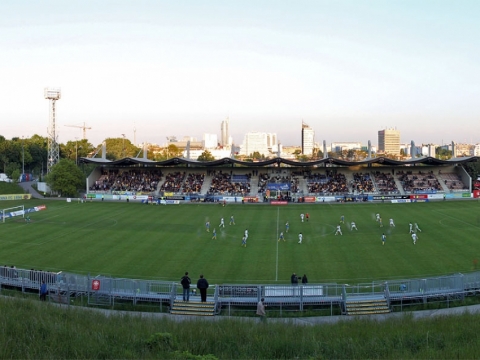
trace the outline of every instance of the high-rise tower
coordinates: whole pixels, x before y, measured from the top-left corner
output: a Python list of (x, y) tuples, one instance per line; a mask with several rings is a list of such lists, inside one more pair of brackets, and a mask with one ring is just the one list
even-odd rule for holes
[(221, 124), (221, 146), (224, 147), (229, 146), (229, 118), (227, 117)]
[(314, 143), (314, 130), (311, 128), (302, 120), (302, 129), (301, 136), (302, 154), (304, 155), (313, 155)]
[(378, 152), (386, 154), (400, 155), (400, 131), (395, 129), (386, 129), (378, 131)]

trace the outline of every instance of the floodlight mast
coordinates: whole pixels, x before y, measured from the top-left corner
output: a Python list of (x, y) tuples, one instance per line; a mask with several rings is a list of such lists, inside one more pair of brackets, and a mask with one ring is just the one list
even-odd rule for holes
[(61, 92), (60, 88), (44, 88), (44, 98), (50, 100), (50, 108), (48, 134), (48, 145), (47, 172), (48, 174), (53, 166), (58, 163), (59, 159), (59, 145), (57, 141), (56, 128), (55, 117), (56, 119), (56, 101), (61, 98)]

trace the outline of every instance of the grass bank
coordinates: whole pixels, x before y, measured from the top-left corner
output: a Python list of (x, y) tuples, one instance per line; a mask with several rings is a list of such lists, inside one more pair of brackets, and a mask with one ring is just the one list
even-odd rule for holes
[(415, 320), (409, 315), (384, 321), (376, 321), (366, 318), (312, 326), (278, 323), (271, 320), (261, 323), (253, 320), (225, 318), (210, 322), (196, 319), (185, 321), (173, 321), (169, 318), (153, 318), (113, 313), (109, 316), (88, 310), (71, 307), (66, 309), (31, 300), (0, 299), (0, 358), (44, 359), (61, 358), (108, 359), (112, 358), (139, 359), (163, 358), (184, 359), (232, 359), (349, 358), (382, 358), (386, 359), (409, 358), (478, 358), (478, 348), (480, 344), (480, 315), (467, 314)]

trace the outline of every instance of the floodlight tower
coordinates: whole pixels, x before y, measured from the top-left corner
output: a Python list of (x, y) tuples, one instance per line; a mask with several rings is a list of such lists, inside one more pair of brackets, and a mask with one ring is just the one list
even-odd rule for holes
[(55, 119), (56, 115), (56, 101), (61, 98), (61, 92), (60, 88), (44, 88), (44, 98), (50, 100), (50, 108), (48, 134), (48, 148), (47, 169), (47, 173), (49, 173), (52, 166), (58, 163), (59, 159), (59, 146), (57, 140)]

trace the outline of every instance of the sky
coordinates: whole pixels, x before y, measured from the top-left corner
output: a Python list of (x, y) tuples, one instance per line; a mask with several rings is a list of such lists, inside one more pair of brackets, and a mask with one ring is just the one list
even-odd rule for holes
[(87, 125), (87, 138), (95, 146), (107, 138), (125, 137), (131, 141), (164, 144), (167, 136), (202, 138), (204, 133), (220, 135), (220, 123), (228, 117), (234, 144), (240, 144), (246, 132), (273, 132), (284, 146), (300, 146), (302, 121), (315, 129), (315, 142), (378, 142), (378, 130), (392, 128), (400, 130), (402, 143), (420, 143), (480, 142), (480, 20), (480, 1), (406, 0), (298, 0), (294, 1), (138, 0), (68, 0), (48, 1), (6, 0), (0, 2), (0, 134), (7, 138), (37, 135), (46, 136), (49, 123), (49, 101), (44, 98), (44, 87), (61, 87), (61, 99), (56, 102), (56, 131), (60, 144), (82, 138), (84, 132), (78, 126)]

